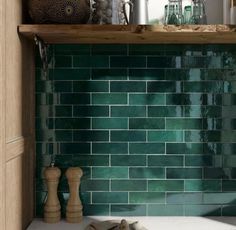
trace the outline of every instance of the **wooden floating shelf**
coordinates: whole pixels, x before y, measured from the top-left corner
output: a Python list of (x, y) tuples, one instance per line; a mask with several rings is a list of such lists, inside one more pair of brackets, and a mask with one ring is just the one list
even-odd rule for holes
[(38, 25), (21, 25), (17, 28), (20, 34), (32, 40), (36, 35), (42, 39), (45, 43), (52, 44), (74, 44), (78, 43), (83, 44), (127, 44), (125, 43), (132, 44), (236, 44), (236, 26), (220, 25), (183, 25), (179, 26), (171, 25), (101, 25)]

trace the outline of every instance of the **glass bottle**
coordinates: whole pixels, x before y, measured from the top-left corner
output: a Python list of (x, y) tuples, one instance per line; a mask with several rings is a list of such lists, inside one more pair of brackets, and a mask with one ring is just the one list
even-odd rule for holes
[(191, 21), (194, 24), (207, 24), (207, 18), (205, 10), (205, 0), (192, 0), (192, 9), (193, 13)]
[(183, 24), (182, 6), (182, 0), (169, 0), (168, 7), (167, 6), (167, 11), (166, 24), (171, 24), (178, 25)]
[(192, 12), (192, 7), (190, 6), (185, 6), (184, 11), (184, 24), (191, 24)]

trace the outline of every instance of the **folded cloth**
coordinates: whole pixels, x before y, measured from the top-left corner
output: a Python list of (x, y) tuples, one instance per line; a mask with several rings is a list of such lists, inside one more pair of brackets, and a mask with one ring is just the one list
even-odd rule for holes
[(137, 222), (129, 223), (125, 220), (121, 220), (121, 222), (115, 221), (111, 221), (97, 222), (93, 222), (84, 230), (148, 230), (142, 226)]

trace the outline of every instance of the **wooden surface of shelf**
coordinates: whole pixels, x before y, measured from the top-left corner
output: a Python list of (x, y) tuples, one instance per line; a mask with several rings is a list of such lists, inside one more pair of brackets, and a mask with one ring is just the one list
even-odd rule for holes
[(171, 25), (101, 25), (25, 25), (27, 24), (18, 26), (18, 30), (21, 35), (31, 39), (36, 35), (43, 39), (45, 43), (54, 44), (72, 43), (103, 44), (123, 44), (127, 43), (132, 44), (236, 44), (236, 26), (220, 25), (183, 25), (179, 26)]

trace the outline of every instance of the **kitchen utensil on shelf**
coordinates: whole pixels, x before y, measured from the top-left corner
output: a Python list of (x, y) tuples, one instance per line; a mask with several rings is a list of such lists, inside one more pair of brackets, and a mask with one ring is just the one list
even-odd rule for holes
[(193, 14), (192, 16), (192, 20), (191, 20), (193, 24), (207, 24), (207, 18), (205, 8), (205, 0), (192, 0), (192, 10)]
[(183, 20), (182, 7), (182, 0), (169, 0), (168, 6), (167, 9), (167, 15), (166, 19), (165, 24), (169, 24), (178, 25), (183, 24)]
[(92, 22), (95, 24), (125, 24), (125, 18), (123, 10), (123, 6), (125, 2), (124, 0), (94, 0), (94, 4), (92, 5), (93, 9), (92, 18)]
[[(148, 12), (148, 0), (131, 0), (123, 4), (123, 10), (125, 17), (126, 23), (129, 24), (136, 24), (143, 25), (148, 24), (149, 19)], [(126, 8), (127, 5), (129, 5), (129, 16), (128, 16)]]

